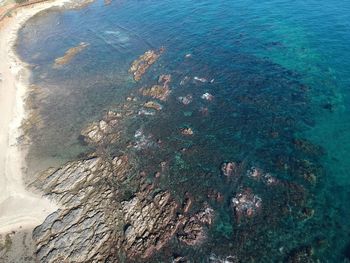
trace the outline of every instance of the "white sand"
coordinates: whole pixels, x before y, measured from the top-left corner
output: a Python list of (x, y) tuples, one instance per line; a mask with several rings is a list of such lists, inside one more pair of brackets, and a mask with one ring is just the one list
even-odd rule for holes
[(20, 124), (25, 117), (24, 104), (29, 74), (30, 74), (25, 64), (21, 62), (13, 50), (13, 46), (16, 40), (18, 31), (27, 20), (39, 12), (53, 6), (59, 6), (63, 4), (65, 0), (55, 0), (55, 1), (36, 4), (28, 7), (22, 8), (2, 25), (0, 29), (0, 234), (21, 228), (31, 228), (42, 223), (45, 218), (51, 213), (57, 209), (56, 205), (47, 199), (32, 193), (25, 189), (22, 177), (25, 170), (25, 154), (20, 148), (17, 143), (17, 139), (20, 134)]

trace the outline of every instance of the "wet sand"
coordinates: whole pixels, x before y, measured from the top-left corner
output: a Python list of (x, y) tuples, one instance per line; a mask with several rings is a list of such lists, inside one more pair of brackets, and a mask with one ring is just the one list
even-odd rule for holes
[(0, 234), (5, 233), (23, 228), (29, 229), (39, 224), (51, 213), (57, 209), (56, 205), (47, 199), (26, 190), (22, 177), (24, 176), (25, 170), (25, 148), (19, 145), (17, 140), (21, 133), (20, 127), (23, 120), (26, 116), (24, 104), (30, 73), (26, 66), (17, 56), (13, 48), (17, 38), (17, 32), (28, 19), (41, 11), (54, 6), (62, 6), (66, 0), (58, 0), (56, 1), (51, 1), (20, 8), (11, 17), (7, 18), (0, 22), (0, 127)]

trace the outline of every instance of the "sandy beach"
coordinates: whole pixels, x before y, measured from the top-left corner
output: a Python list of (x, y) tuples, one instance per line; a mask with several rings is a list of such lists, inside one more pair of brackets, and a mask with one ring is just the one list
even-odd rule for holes
[(7, 18), (0, 23), (0, 134), (0, 234), (17, 230), (21, 228), (31, 228), (39, 224), (51, 213), (57, 209), (56, 205), (47, 199), (26, 190), (22, 179), (25, 169), (25, 151), (21, 150), (17, 142), (17, 138), (21, 135), (20, 125), (26, 115), (24, 108), (24, 101), (26, 94), (27, 86), (30, 73), (25, 64), (18, 58), (13, 49), (17, 36), (17, 32), (28, 19), (41, 11), (54, 6), (61, 6), (66, 0), (49, 1), (20, 8), (9, 18)]

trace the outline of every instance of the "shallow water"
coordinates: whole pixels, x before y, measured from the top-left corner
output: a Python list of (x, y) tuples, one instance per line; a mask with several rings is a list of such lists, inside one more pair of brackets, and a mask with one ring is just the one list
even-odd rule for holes
[[(199, 202), (210, 202), (217, 214), (214, 225), (208, 234), (208, 240), (200, 249), (172, 246), (173, 253), (184, 253), (195, 262), (209, 257), (212, 253), (225, 256), (235, 253), (243, 263), (250, 261), (267, 262), (283, 260), (294, 249), (308, 244), (314, 248), (314, 257), (324, 262), (343, 262), (350, 245), (349, 174), (350, 163), (347, 157), (350, 147), (349, 121), (350, 47), (350, 4), (346, 1), (291, 1), (184, 1), (150, 1), (116, 1), (106, 7), (100, 0), (81, 10), (51, 10), (32, 18), (20, 32), (18, 51), (22, 58), (33, 66), (33, 84), (37, 86), (39, 95), (31, 95), (43, 121), (43, 128), (31, 130), (32, 143), (28, 159), (30, 175), (52, 165), (58, 165), (82, 155), (91, 150), (79, 140), (80, 130), (88, 123), (102, 117), (104, 111), (124, 103), (127, 96), (135, 95), (141, 104), (147, 100), (138, 93), (138, 88), (155, 84), (160, 74), (172, 74), (171, 94), (167, 102), (161, 102), (165, 108), (154, 116), (131, 116), (123, 127), (126, 141), (135, 141), (135, 132), (140, 129), (163, 143), (134, 153), (139, 165), (150, 175), (155, 173), (160, 162), (165, 160), (171, 165), (167, 175), (160, 179), (160, 187), (172, 190), (174, 196), (180, 199), (185, 192), (190, 192)], [(248, 186), (263, 199), (263, 212), (252, 220), (241, 224), (235, 220), (229, 201), (234, 194)], [(143, 77), (141, 83), (135, 83), (128, 71), (131, 62), (149, 49), (156, 49), (165, 46), (165, 52)], [(285, 183), (270, 187), (246, 177), (246, 170), (256, 165)], [(52, 67), (55, 59), (80, 42), (91, 44), (68, 64), (58, 69)], [(220, 174), (220, 165), (228, 160), (240, 163), (242, 178), (239, 182), (229, 181)], [(225, 198), (223, 203), (213, 201), (208, 195), (214, 190), (221, 192)], [(185, 106), (178, 102), (177, 97), (192, 94), (193, 102)], [(195, 136), (183, 136), (179, 130), (185, 127), (192, 127)], [(160, 252), (153, 261), (169, 261), (167, 252)], [(212, 101), (202, 100), (201, 95), (207, 91), (215, 96)], [(307, 219), (303, 218), (306, 209), (314, 209), (314, 215)], [(304, 176), (309, 173), (316, 174), (316, 184)], [(197, 82), (194, 77), (209, 79), (206, 83)], [(119, 148), (110, 151), (123, 151)]]

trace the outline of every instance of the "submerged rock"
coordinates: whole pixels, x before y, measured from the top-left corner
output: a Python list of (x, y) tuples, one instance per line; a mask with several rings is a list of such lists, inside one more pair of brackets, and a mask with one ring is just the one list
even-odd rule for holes
[(209, 93), (205, 93), (200, 97), (203, 99), (208, 101), (212, 101), (214, 98), (215, 97), (211, 94)]
[(78, 46), (70, 48), (65, 52), (64, 56), (60, 57), (55, 59), (54, 66), (52, 67), (56, 68), (60, 66), (62, 66), (70, 62), (76, 55), (84, 50), (90, 44), (83, 42), (81, 42)]
[(262, 177), (263, 173), (264, 172), (260, 169), (254, 166), (252, 166), (247, 172), (247, 176), (252, 178), (255, 179), (260, 179)]
[(227, 177), (231, 177), (235, 175), (236, 175), (238, 169), (238, 165), (234, 162), (226, 162), (221, 165), (221, 171), (223, 175)]
[(153, 136), (151, 135), (145, 135), (142, 129), (140, 129), (136, 131), (134, 137), (136, 140), (134, 146), (135, 149), (140, 150), (141, 150), (158, 146), (156, 142), (153, 140)]
[(164, 86), (168, 86), (171, 81), (171, 75), (169, 74), (162, 74), (164, 75), (160, 75), (158, 81), (158, 83), (163, 83)]
[(273, 176), (269, 173), (265, 173), (263, 177), (263, 182), (268, 185), (275, 185), (279, 183), (280, 182), (277, 178)]
[(110, 111), (109, 111), (103, 119), (99, 121), (88, 124), (81, 132), (81, 134), (86, 142), (90, 144), (98, 144), (103, 142), (108, 143), (114, 143), (118, 140), (119, 136), (119, 132), (118, 127), (119, 122), (120, 114)]
[(297, 149), (299, 149), (306, 153), (318, 156), (322, 155), (324, 152), (323, 148), (319, 146), (313, 144), (309, 141), (304, 139), (295, 139), (293, 142), (293, 143)]
[(264, 172), (263, 170), (257, 167), (253, 166), (247, 171), (247, 175), (248, 177), (258, 181), (261, 181), (267, 185), (274, 185), (280, 182), (279, 181), (276, 177), (275, 177), (269, 173)]
[(193, 100), (193, 99), (192, 95), (189, 94), (185, 96), (186, 97), (181, 96), (177, 98), (178, 101), (183, 104), (186, 105), (190, 104)]
[(211, 199), (216, 201), (217, 202), (221, 203), (224, 202), (224, 195), (220, 192), (214, 189), (210, 189), (207, 196)]
[(235, 212), (235, 214), (237, 221), (240, 221), (242, 217), (247, 217), (245, 218), (253, 217), (260, 211), (262, 204), (262, 199), (258, 196), (253, 194), (253, 192), (249, 189), (245, 189), (245, 190), (237, 194), (236, 195), (236, 196), (232, 198), (231, 203), (232, 206)]
[(179, 240), (188, 245), (193, 246), (191, 245), (196, 245), (202, 243), (206, 238), (206, 234), (203, 228), (203, 227), (195, 217), (192, 217), (185, 225), (183, 229), (183, 234), (179, 236)]
[(223, 256), (218, 256), (214, 254), (211, 254), (209, 258), (209, 262), (212, 263), (238, 263), (240, 262), (237, 257), (238, 256), (225, 256), (227, 257)]
[(151, 50), (147, 51), (132, 63), (129, 72), (133, 74), (134, 78), (135, 81), (139, 81), (141, 78), (146, 72), (151, 65), (155, 63), (164, 51), (164, 48), (161, 48), (158, 52)]
[(187, 76), (186, 76), (180, 81), (180, 85), (183, 86), (187, 84), (189, 82), (190, 78)]
[(296, 249), (291, 252), (288, 256), (286, 262), (289, 263), (311, 263), (316, 262), (316, 261), (312, 259), (313, 251), (312, 247), (310, 246), (303, 246), (301, 247)]
[(209, 258), (209, 263), (238, 263), (240, 262), (237, 257), (237, 256), (230, 255), (228, 256), (218, 256), (214, 254), (211, 254)]
[(195, 215), (197, 219), (201, 224), (209, 226), (213, 223), (214, 219), (214, 210), (207, 204), (206, 203), (201, 211), (200, 211)]
[(200, 111), (201, 115), (206, 116), (208, 116), (209, 112), (209, 109), (206, 107), (201, 107), (199, 110), (199, 113)]

